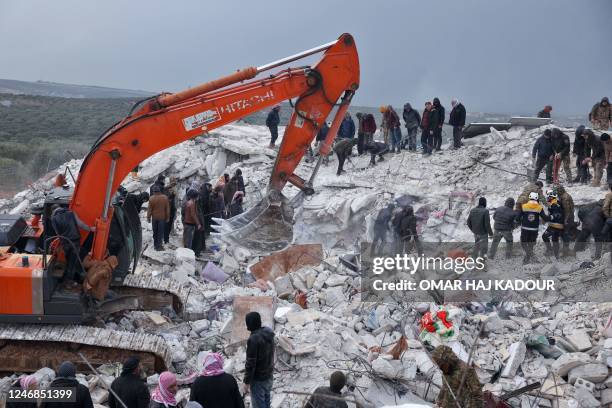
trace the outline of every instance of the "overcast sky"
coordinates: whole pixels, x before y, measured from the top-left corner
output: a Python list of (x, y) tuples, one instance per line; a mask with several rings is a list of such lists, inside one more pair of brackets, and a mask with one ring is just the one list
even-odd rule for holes
[(612, 94), (612, 0), (405, 0), (401, 1), (325, 0), (162, 1), (154, 0), (55, 1), (3, 0), (0, 4), (0, 78), (50, 81), (158, 91), (174, 91), (227, 74), (246, 66), (259, 65), (335, 39), (342, 32), (355, 35), (361, 63), (361, 86), (354, 101), (358, 105), (402, 104), (409, 101), (420, 108), (425, 100), (438, 96), (448, 106), (451, 97), (458, 96), (470, 111), (507, 112), (535, 112), (550, 103), (557, 114), (584, 114), (602, 96)]

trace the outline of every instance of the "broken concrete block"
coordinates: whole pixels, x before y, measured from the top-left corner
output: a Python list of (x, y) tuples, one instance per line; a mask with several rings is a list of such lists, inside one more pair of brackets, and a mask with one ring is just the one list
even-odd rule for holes
[(557, 267), (553, 264), (547, 264), (541, 269), (540, 276), (544, 277), (547, 276), (554, 276), (558, 271)]
[(348, 278), (348, 276), (342, 275), (332, 275), (325, 281), (325, 285), (329, 287), (340, 286), (344, 285)]
[(246, 342), (250, 334), (246, 328), (245, 319), (246, 314), (252, 311), (258, 312), (261, 316), (262, 325), (274, 329), (273, 310), (273, 298), (268, 296), (235, 296), (233, 303), (233, 311), (231, 321), (231, 334), (230, 345), (241, 345)]
[(568, 382), (573, 385), (579, 377), (587, 381), (594, 383), (600, 383), (606, 380), (608, 376), (608, 369), (607, 365), (602, 364), (598, 363), (590, 363), (571, 369), (568, 374)]
[(178, 248), (175, 250), (174, 257), (176, 262), (174, 263), (179, 264), (185, 262), (195, 265), (196, 261), (195, 256), (195, 254), (193, 250), (189, 248)]
[(607, 388), (601, 391), (600, 400), (601, 404), (604, 406), (609, 406), (612, 402), (612, 389)]
[(192, 329), (198, 334), (200, 334), (210, 328), (210, 321), (207, 319), (200, 319), (202, 320), (198, 320), (191, 322)]
[(272, 281), (279, 277), (300, 269), (306, 266), (316, 266), (320, 264), (323, 257), (321, 244), (302, 244), (300, 245), (294, 245), (284, 250), (272, 253), (272, 254), (262, 258), (259, 262), (249, 266), (252, 275), (257, 279), (262, 279)]
[(92, 401), (95, 404), (104, 404), (108, 399), (109, 393), (110, 392), (103, 388), (97, 388), (92, 392), (90, 393)]
[(195, 266), (186, 262), (184, 262), (179, 265), (173, 270), (172, 275), (174, 279), (181, 283), (185, 283), (189, 281), (189, 276), (195, 275)]
[(144, 312), (149, 319), (156, 325), (162, 325), (166, 323), (167, 323), (167, 321), (165, 317), (160, 314), (162, 313), (156, 312), (150, 312), (146, 311), (148, 312)]
[(526, 345), (522, 342), (517, 342), (510, 345), (508, 351), (510, 355), (502, 372), (502, 377), (511, 378), (515, 376), (518, 369), (523, 362), (525, 357), (526, 351)]
[(297, 344), (291, 339), (286, 336), (277, 336), (278, 343), (279, 347), (292, 356), (299, 356), (313, 353), (316, 349), (316, 345), (312, 344)]
[(284, 275), (274, 280), (274, 284), (277, 295), (280, 299), (285, 299), (289, 297), (295, 290), (291, 281), (291, 279), (288, 275)]
[(343, 292), (343, 287), (339, 286), (329, 288), (325, 289), (323, 293), (326, 305), (332, 307), (336, 306), (344, 302), (346, 302), (346, 298)]
[(287, 322), (287, 314), (292, 311), (292, 307), (278, 307), (275, 312), (274, 315), (274, 320), (278, 323), (283, 324)]
[(566, 336), (567, 340), (572, 343), (578, 351), (584, 351), (590, 349), (592, 346), (589, 335), (587, 331), (583, 329), (577, 329), (572, 331), (572, 333)]
[(308, 323), (316, 321), (320, 319), (321, 314), (319, 311), (312, 309), (306, 309), (301, 311), (295, 312), (290, 312), (286, 314), (287, 323), (292, 326), (302, 326)]
[(239, 271), (240, 267), (239, 263), (237, 262), (235, 258), (231, 256), (227, 253), (225, 253), (222, 259), (221, 265), (224, 271), (227, 273), (231, 274), (236, 272)]
[(581, 352), (575, 352), (573, 353), (567, 353), (562, 355), (556, 360), (552, 363), (551, 367), (554, 372), (558, 375), (562, 377), (566, 376), (570, 370), (576, 367), (589, 363), (591, 360), (589, 355), (585, 353)]

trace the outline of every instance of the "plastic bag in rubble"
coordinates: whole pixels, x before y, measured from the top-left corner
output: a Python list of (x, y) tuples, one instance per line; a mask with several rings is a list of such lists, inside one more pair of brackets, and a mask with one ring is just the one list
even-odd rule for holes
[(556, 359), (562, 355), (562, 351), (550, 344), (549, 340), (543, 335), (532, 333), (527, 338), (525, 343), (527, 346), (536, 350), (546, 358)]
[(213, 263), (209, 261), (204, 268), (201, 273), (202, 278), (206, 281), (211, 281), (221, 283), (225, 282), (230, 276), (220, 268)]
[(369, 314), (365, 321), (365, 326), (371, 330), (376, 330), (379, 326), (378, 321), (376, 315), (376, 309), (372, 309)]

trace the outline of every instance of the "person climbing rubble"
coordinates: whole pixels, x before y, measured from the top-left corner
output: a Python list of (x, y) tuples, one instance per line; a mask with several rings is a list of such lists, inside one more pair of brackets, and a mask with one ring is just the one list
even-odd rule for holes
[(370, 165), (373, 166), (376, 164), (376, 156), (378, 156), (379, 162), (384, 161), (384, 155), (389, 151), (388, 147), (385, 143), (379, 142), (373, 142), (365, 145), (365, 151), (370, 153), (371, 157), (370, 161)]
[(593, 124), (594, 129), (601, 130), (608, 130), (612, 123), (612, 107), (610, 104), (608, 97), (603, 97), (601, 101), (595, 104), (592, 108), (589, 114), (589, 121)]
[(158, 184), (151, 187), (152, 195), (149, 200), (147, 212), (147, 218), (148, 222), (151, 222), (152, 226), (154, 245), (156, 251), (163, 251), (163, 242), (165, 225), (170, 221), (170, 204), (166, 195), (163, 194)]
[(539, 196), (537, 192), (531, 192), (527, 203), (521, 205), (520, 215), (521, 223), (521, 244), (525, 253), (523, 264), (528, 264), (533, 260), (535, 243), (539, 232), (540, 218), (545, 221), (549, 220), (549, 216), (545, 213), (543, 205), (539, 201)]
[(401, 253), (408, 253), (411, 249), (411, 241), (413, 241), (418, 255), (423, 254), (423, 248), (418, 235), (417, 228), (417, 219), (414, 214), (414, 210), (412, 206), (408, 205), (399, 213), (397, 225), (397, 233), (399, 240), (400, 248), (398, 252)]
[(321, 386), (315, 389), (315, 390), (306, 403), (304, 408), (348, 408), (348, 404), (342, 398), (342, 390), (346, 384), (346, 376), (340, 371), (336, 371), (331, 374), (329, 381), (329, 386)]
[(570, 150), (571, 144), (569, 136), (564, 133), (558, 128), (552, 128), (552, 144), (554, 155), (554, 162), (553, 164), (557, 166), (556, 171), (560, 173), (559, 167), (562, 165), (569, 184), (573, 181), (570, 166)]
[(60, 388), (69, 388), (73, 390), (76, 398), (74, 402), (65, 402), (61, 401), (51, 402), (43, 402), (40, 406), (40, 408), (92, 408), (94, 407), (89, 389), (88, 387), (80, 383), (76, 378), (76, 367), (71, 361), (65, 361), (57, 368), (56, 377), (49, 386), (49, 389)]
[(407, 135), (405, 140), (402, 144), (402, 148), (406, 148), (406, 144), (409, 151), (416, 151), (416, 140), (418, 129), (421, 123), (421, 117), (418, 111), (412, 108), (410, 103), (404, 104), (403, 117), (405, 125), (407, 131)]
[(585, 152), (585, 157), (586, 155), (585, 164), (590, 163), (593, 168), (593, 176), (591, 186), (595, 187), (599, 187), (603, 174), (603, 170), (606, 159), (606, 154), (604, 144), (610, 137), (605, 138), (597, 136), (592, 130), (588, 129), (584, 131), (585, 139), (586, 137)]
[[(36, 375), (23, 375), (13, 384), (11, 388), (21, 391), (33, 391), (38, 389), (38, 381)], [(15, 401), (7, 401), (5, 407), (6, 408), (37, 408), (38, 405), (37, 402)]]
[(500, 242), (503, 237), (506, 242), (506, 259), (511, 258), (513, 247), (513, 231), (518, 225), (518, 213), (514, 210), (515, 200), (511, 197), (506, 199), (504, 205), (497, 208), (494, 213), (493, 217), (494, 223), (494, 233), (490, 251), (488, 255), (489, 259), (494, 259)]
[(123, 362), (121, 374), (111, 383), (111, 389), (113, 392), (109, 393), (108, 403), (110, 408), (123, 408), (122, 401), (129, 408), (148, 408), (150, 403), (150, 394), (146, 383), (142, 377), (142, 370), (140, 364), (140, 359), (137, 357), (129, 357)]
[(584, 136), (585, 126), (581, 124), (575, 131), (575, 138), (572, 151), (572, 154), (576, 156), (576, 161), (577, 175), (573, 182), (578, 182), (585, 185), (588, 181), (589, 175), (588, 165), (585, 160), (587, 157), (585, 153), (586, 145), (585, 134)]
[(457, 408), (457, 406), (464, 408), (483, 408), (483, 397), (482, 386), (479, 381), (478, 377), (474, 368), (468, 366), (460, 360), (450, 347), (442, 345), (435, 348), (431, 355), (432, 359), (438, 366), (442, 372), (445, 382), (442, 386), (437, 399), (437, 405), (442, 408)]
[(554, 254), (555, 258), (559, 260), (559, 238), (561, 238), (563, 242), (563, 252), (562, 256), (566, 257), (570, 255), (569, 250), (569, 238), (565, 230), (565, 218), (564, 209), (559, 200), (557, 193), (553, 191), (548, 191), (547, 197), (549, 222), (547, 228), (543, 234), (542, 238), (545, 244), (546, 248), (545, 256), (549, 256)]
[(251, 396), (251, 408), (270, 408), (271, 404), (271, 393), (273, 382), (274, 360), (274, 338), (275, 334), (271, 328), (262, 326), (261, 315), (257, 312), (248, 312), (245, 317), (245, 321), (247, 329), (250, 333), (247, 343), (244, 382), (246, 392), (250, 392)]
[(438, 117), (437, 112), (433, 111), (431, 102), (427, 101), (425, 104), (425, 108), (423, 112), (421, 123), (421, 142), (423, 155), (429, 155), (432, 153), (434, 142), (432, 131), (434, 124), (438, 121)]
[(489, 211), (487, 208), (487, 202), (485, 197), (479, 197), (478, 206), (472, 209), (469, 214), (467, 221), (467, 226), (474, 235), (475, 242), (474, 253), (473, 251), (474, 257), (486, 258), (488, 251), (488, 238), (493, 236), (493, 232), (491, 228)]
[(546, 105), (542, 110), (537, 113), (537, 117), (540, 118), (551, 118), (551, 113), (553, 109), (552, 106), (548, 105)]
[(346, 112), (344, 119), (342, 121), (338, 130), (337, 137), (339, 139), (350, 139), (354, 138), (356, 131), (356, 127), (354, 122), (349, 112)]
[(270, 132), (270, 141), (269, 148), (274, 148), (276, 141), (278, 137), (278, 126), (280, 122), (280, 118), (279, 113), (281, 108), (280, 105), (276, 105), (268, 114), (266, 118), (266, 122), (265, 123), (268, 128)]
[[(441, 150), (443, 125), (445, 120), (445, 108), (441, 104), (439, 98), (433, 98), (433, 107), (432, 111), (434, 112), (430, 120), (432, 125), (433, 139), (433, 148), (436, 152)], [(432, 117), (434, 118), (432, 121)]]
[(178, 403), (176, 399), (176, 395), (178, 391), (178, 385), (176, 376), (173, 372), (165, 371), (160, 374), (158, 381), (158, 384), (151, 395), (151, 400), (149, 408), (173, 408), (178, 406)]
[(574, 250), (576, 252), (580, 252), (585, 250), (587, 242), (592, 235), (595, 242), (595, 248), (594, 259), (599, 259), (601, 255), (603, 243), (606, 239), (603, 234), (603, 229), (606, 223), (606, 217), (603, 212), (603, 208), (604, 200), (602, 199), (595, 203), (594, 205), (581, 208), (578, 212), (578, 218), (581, 223), (581, 229), (576, 239)]
[(398, 115), (391, 105), (388, 105), (383, 113), (383, 119), (390, 134), (391, 148), (391, 153), (400, 153), (401, 149), (401, 143), (402, 135), (401, 133), (399, 116)]
[(538, 180), (540, 173), (545, 166), (546, 168), (546, 183), (552, 183), (553, 179), (552, 175), (554, 154), (552, 142), (552, 133), (551, 129), (546, 129), (541, 137), (539, 137), (533, 147), (532, 152), (533, 165), (534, 169), (533, 178), (534, 182)]
[(374, 222), (374, 237), (370, 251), (371, 256), (378, 251), (378, 247), (379, 245), (383, 247), (386, 241), (386, 235), (389, 228), (389, 224), (392, 218), (395, 205), (392, 203), (386, 207), (380, 210)]
[(529, 200), (530, 193), (534, 192), (538, 194), (538, 201), (543, 201), (544, 197), (543, 188), (543, 183), (539, 180), (535, 182), (531, 182), (526, 185), (522, 192), (517, 199), (515, 209), (515, 210), (520, 213), (522, 205), (528, 202)]
[(454, 99), (451, 101), (452, 109), (449, 115), (449, 125), (453, 127), (453, 148), (458, 149), (463, 146), (462, 139), (463, 138), (462, 133), (466, 118), (466, 110), (463, 104), (457, 99)]
[(339, 176), (345, 172), (343, 168), (345, 161), (348, 159), (352, 152), (353, 146), (359, 142), (353, 138), (351, 139), (341, 139), (336, 142), (333, 149), (336, 154), (338, 158), (338, 167), (336, 175)]
[(190, 392), (190, 401), (198, 402), (202, 407), (211, 408), (244, 408), (244, 402), (239, 390), (236, 379), (231, 375), (225, 372), (223, 367), (224, 361), (220, 353), (208, 353), (203, 360), (203, 369), (192, 385)]

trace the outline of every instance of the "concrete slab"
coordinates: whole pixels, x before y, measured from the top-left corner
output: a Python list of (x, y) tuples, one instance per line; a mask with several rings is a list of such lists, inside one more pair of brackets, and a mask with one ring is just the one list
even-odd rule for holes
[(268, 256), (264, 257), (258, 262), (249, 267), (252, 274), (256, 279), (261, 279), (273, 281), (277, 278), (298, 270), (306, 266), (319, 266), (323, 257), (322, 248), (322, 244), (303, 244), (301, 245), (295, 245), (281, 251), (275, 252)]
[(237, 346), (245, 344), (250, 334), (246, 327), (245, 320), (246, 314), (250, 312), (255, 311), (261, 315), (262, 325), (274, 329), (273, 310), (274, 309), (273, 298), (268, 296), (235, 296), (233, 303), (233, 309), (231, 329), (230, 345)]

